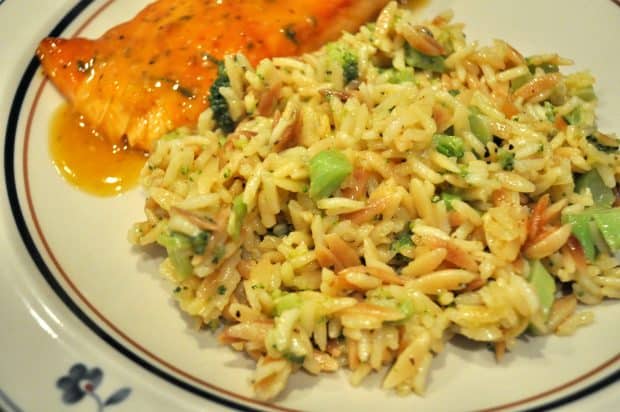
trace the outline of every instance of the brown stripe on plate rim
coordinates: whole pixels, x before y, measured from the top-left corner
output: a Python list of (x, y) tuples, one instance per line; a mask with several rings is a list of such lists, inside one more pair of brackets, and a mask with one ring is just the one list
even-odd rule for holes
[[(267, 407), (286, 412), (292, 412), (296, 410), (246, 397), (214, 385), (175, 366), (147, 349), (124, 332), (104, 315), (89, 301), (75, 284), (57, 259), (42, 230), (34, 206), (30, 189), (28, 170), (28, 156), (32, 122), (44, 88), (48, 84), (48, 80), (44, 79), (38, 89), (31, 107), (27, 122), (23, 148), (23, 175), (28, 207), (37, 233), (49, 257), (67, 285), (86, 307), (109, 328), (133, 347), (172, 372), (206, 388), (236, 400), (259, 406)], [(616, 355), (588, 372), (558, 386), (535, 395), (512, 402), (488, 408), (481, 409), (480, 412), (494, 412), (523, 405), (549, 396), (582, 382), (612, 365), (620, 360), (620, 355)], [(92, 22), (96, 18), (116, 0), (108, 0), (87, 19), (74, 33), (73, 37), (79, 36)], [(620, 6), (620, 0), (612, 0), (616, 5)]]

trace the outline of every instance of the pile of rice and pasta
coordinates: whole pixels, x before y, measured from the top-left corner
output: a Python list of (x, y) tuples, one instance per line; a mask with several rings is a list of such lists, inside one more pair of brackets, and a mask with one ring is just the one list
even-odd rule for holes
[(219, 341), (257, 360), (251, 385), (257, 398), (270, 400), (283, 390), (292, 372), (302, 369), (313, 375), (348, 368), (350, 384), (359, 385), (371, 372), (386, 373), (381, 385), (400, 394), (423, 393), (433, 359), (456, 334), (492, 347), (498, 361), (519, 343), (521, 335), (569, 335), (593, 321), (593, 314), (581, 307), (620, 297), (620, 270), (615, 252), (620, 248), (620, 231), (618, 139), (596, 129), (594, 79), (588, 72), (564, 74), (558, 68), (572, 63), (554, 53), (524, 57), (508, 43), (497, 40), (486, 46), (466, 41), (462, 24), (452, 23), (450, 11), (425, 22), (417, 22), (412, 13), (391, 2), (375, 21), (311, 54), (296, 58), (269, 58), (252, 67), (240, 53), (218, 61), (220, 73), (211, 90), (211, 107), (201, 116), (195, 129), (180, 129), (160, 139), (140, 177), (147, 194), (146, 221), (136, 224), (128, 236), (137, 246), (158, 243), (168, 250), (160, 270), (174, 285), (174, 295), (181, 309), (217, 333)]

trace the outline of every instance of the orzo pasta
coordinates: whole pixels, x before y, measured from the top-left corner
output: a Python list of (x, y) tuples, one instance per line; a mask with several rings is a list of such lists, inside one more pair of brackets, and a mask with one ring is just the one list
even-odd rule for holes
[(350, 369), (350, 382), (357, 386), (369, 373), (388, 370), (382, 385), (399, 393), (423, 393), (433, 358), (456, 333), (492, 346), (499, 361), (523, 333), (567, 335), (592, 321), (592, 313), (581, 311), (577, 303), (592, 304), (620, 296), (620, 271), (615, 251), (620, 246), (617, 178), (620, 174), (616, 137), (598, 131), (595, 120), (594, 78), (588, 73), (563, 74), (558, 68), (571, 62), (553, 53), (524, 58), (514, 47), (498, 39), (488, 46), (467, 42), (461, 24), (453, 23), (449, 12), (426, 22), (417, 22), (410, 12), (390, 3), (375, 22), (314, 53), (297, 58), (266, 59), (253, 68), (242, 55), (227, 56), (221, 66), (218, 96), (237, 129), (224, 135), (211, 108), (205, 112), (194, 130), (179, 130), (160, 139), (141, 175), (146, 194), (146, 221), (135, 225), (129, 237), (138, 246), (158, 242), (169, 251), (160, 271), (175, 284), (174, 294), (182, 310), (218, 332), (219, 340), (257, 360), (252, 386), (258, 399), (274, 398), (285, 386), (290, 374), (301, 368), (312, 374)]

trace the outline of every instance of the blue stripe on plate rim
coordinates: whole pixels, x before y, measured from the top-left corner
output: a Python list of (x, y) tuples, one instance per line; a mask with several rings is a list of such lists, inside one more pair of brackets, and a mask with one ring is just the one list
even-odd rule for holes
[[(4, 392), (1, 388), (0, 391), (0, 411), (4, 411), (5, 409), (9, 412), (22, 412), (22, 409)], [(0, 4), (1, 4), (3, 0), (0, 0)]]

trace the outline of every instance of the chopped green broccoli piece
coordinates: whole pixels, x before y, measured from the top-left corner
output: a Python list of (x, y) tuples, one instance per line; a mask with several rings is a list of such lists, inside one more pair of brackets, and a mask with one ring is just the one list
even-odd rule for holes
[(275, 299), (275, 305), (274, 312), (275, 316), (279, 316), (287, 310), (300, 307), (302, 303), (300, 296), (296, 293), (287, 293)]
[(191, 263), (192, 249), (192, 243), (190, 237), (180, 233), (174, 232), (170, 233), (162, 232), (157, 240), (158, 243), (166, 248), (170, 260), (175, 270), (182, 278), (185, 278), (192, 274), (193, 268)]
[(207, 327), (211, 332), (215, 332), (220, 326), (220, 320), (218, 319), (212, 319), (212, 320), (208, 322)]
[(203, 231), (195, 236), (189, 236), (182, 233), (174, 232), (162, 232), (156, 241), (166, 248), (170, 260), (178, 274), (184, 277), (189, 276), (193, 270), (191, 263), (191, 258), (193, 254), (203, 254), (210, 238), (211, 233), (207, 231)]
[(537, 68), (541, 68), (544, 72), (545, 73), (554, 73), (559, 72), (559, 68), (558, 65), (553, 64), (549, 63), (545, 63), (538, 65), (528, 64), (528, 66), (530, 73), (534, 74)]
[(247, 205), (243, 202), (242, 195), (238, 195), (240, 196), (235, 197), (232, 204), (232, 212), (229, 218), (227, 229), (228, 234), (236, 241), (239, 237), (240, 233), (242, 224), (246, 214), (247, 214)]
[(546, 117), (548, 121), (553, 122), (555, 121), (555, 106), (548, 101), (545, 101), (543, 105), (545, 112), (545, 117)]
[(224, 256), (226, 252), (226, 248), (225, 245), (221, 244), (216, 246), (214, 251), (213, 254), (212, 263), (217, 264), (219, 263)]
[(228, 104), (225, 98), (220, 92), (220, 87), (230, 87), (230, 80), (226, 72), (223, 61), (218, 61), (218, 74), (209, 91), (209, 101), (213, 114), (214, 119), (217, 125), (224, 133), (228, 134), (235, 130), (236, 125), (231, 116), (230, 113)]
[(282, 356), (287, 360), (291, 362), (299, 365), (304, 363), (306, 355), (297, 355), (292, 352), (284, 352)]
[(595, 260), (597, 251), (596, 250), (594, 240), (592, 234), (592, 229), (590, 223), (592, 219), (592, 215), (581, 213), (576, 214), (568, 214), (563, 217), (562, 221), (571, 225), (572, 234), (576, 237), (583, 249), (585, 257), (591, 262)]
[(357, 59), (353, 54), (347, 53), (343, 62), (343, 72), (345, 83), (346, 84), (358, 78), (359, 74), (358, 68)]
[(411, 69), (399, 70), (394, 69), (390, 71), (390, 76), (388, 82), (394, 84), (398, 84), (408, 82), (415, 82), (414, 78), (414, 74)]
[(498, 153), (498, 161), (503, 170), (512, 171), (514, 168), (514, 162), (515, 154), (507, 150), (501, 149)]
[(405, 62), (408, 66), (437, 73), (444, 73), (446, 69), (445, 64), (445, 58), (442, 56), (429, 56), (422, 53), (411, 46), (407, 43), (405, 43)]
[(577, 125), (581, 122), (582, 118), (581, 113), (581, 106), (579, 106), (572, 110), (571, 112), (564, 116), (565, 121), (571, 125)]
[(600, 208), (594, 207), (579, 213), (563, 215), (562, 222), (571, 224), (573, 234), (579, 241), (584, 251), (586, 257), (591, 263), (595, 259), (598, 248), (594, 238), (602, 238), (612, 252), (620, 250), (620, 208)]
[(413, 314), (415, 313), (415, 309), (412, 301), (410, 300), (404, 300), (398, 304), (398, 308), (405, 317), (405, 318), (401, 320), (401, 322), (410, 319)]
[(325, 150), (314, 156), (310, 161), (310, 187), (309, 194), (314, 200), (330, 196), (335, 191), (339, 188), (342, 183), (351, 172), (353, 168), (351, 164), (344, 154), (336, 150)]
[(593, 86), (589, 86), (578, 89), (574, 93), (574, 95), (585, 101), (589, 102), (594, 100), (598, 98), (597, 97), (594, 91)]
[(589, 188), (593, 199), (594, 205), (598, 207), (611, 207), (615, 200), (615, 195), (612, 189), (605, 185), (600, 175), (596, 169), (593, 169), (588, 172), (578, 177), (575, 183), (575, 190), (578, 194), (582, 192), (587, 188)]
[(184, 137), (190, 134), (191, 132), (189, 128), (187, 127), (180, 127), (168, 133), (161, 137), (161, 139), (166, 140), (172, 140)]
[(471, 112), (468, 118), (471, 132), (484, 144), (488, 143), (492, 138), (492, 134), (489, 128), (489, 125), (486, 116), (472, 111)]
[(351, 49), (338, 42), (328, 43), (326, 47), (327, 53), (329, 58), (334, 60), (340, 64), (343, 70), (344, 83), (347, 84), (359, 77), (358, 57), (351, 51)]
[(620, 208), (613, 208), (593, 214), (593, 218), (606, 243), (613, 252), (620, 250)]
[(539, 260), (534, 260), (531, 264), (529, 276), (528, 280), (535, 290), (538, 296), (544, 318), (547, 319), (549, 314), (550, 309), (555, 299), (556, 286), (555, 281)]
[(456, 194), (447, 192), (442, 192), (441, 195), (441, 200), (445, 203), (447, 211), (451, 211), (453, 210), (452, 201), (455, 200), (461, 200), (460, 196)]
[(464, 156), (464, 143), (462, 139), (458, 137), (450, 135), (440, 134), (435, 134), (433, 137), (433, 141), (435, 148), (438, 152), (443, 154), (449, 157), (455, 157), (459, 159)]
[(413, 245), (413, 243), (411, 239), (412, 233), (409, 227), (396, 234), (394, 241), (391, 244), (390, 249), (399, 254), (402, 248), (409, 247)]
[(510, 81), (510, 90), (513, 92), (517, 90), (531, 80), (534, 77), (530, 74), (525, 74), (523, 75), (518, 77)]

